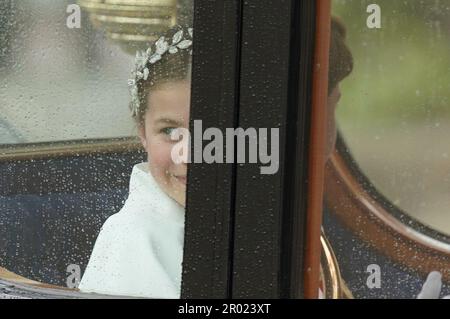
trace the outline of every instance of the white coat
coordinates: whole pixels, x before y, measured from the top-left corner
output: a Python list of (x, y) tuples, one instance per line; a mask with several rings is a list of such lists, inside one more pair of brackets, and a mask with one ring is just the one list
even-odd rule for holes
[(148, 163), (141, 163), (134, 167), (131, 175), (129, 196), (123, 207), (118, 213), (111, 216), (104, 224), (97, 239), (87, 267), (79, 286), (80, 291), (104, 294), (139, 297), (162, 298), (180, 298), (180, 293), (184, 237), (184, 208), (166, 194), (159, 186), (147, 169)]

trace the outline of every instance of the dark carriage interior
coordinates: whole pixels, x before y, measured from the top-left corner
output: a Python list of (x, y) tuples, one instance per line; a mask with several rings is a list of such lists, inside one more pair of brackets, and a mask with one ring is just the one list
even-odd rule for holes
[[(378, 251), (345, 226), (332, 210), (325, 208), (324, 215), (324, 227), (326, 235), (332, 247), (337, 259), (340, 269), (342, 277), (348, 287), (356, 299), (406, 299), (415, 298), (421, 290), (423, 284), (426, 278), (414, 269), (402, 265), (395, 261), (389, 256)], [(370, 273), (366, 271), (368, 266), (373, 264), (381, 266), (381, 274), (382, 288), (371, 288), (366, 284)], [(450, 294), (450, 284), (444, 283), (442, 289), (443, 296)]]
[(137, 151), (102, 154), (91, 154), (43, 159), (0, 162), (0, 266), (27, 278), (46, 283), (62, 286), (66, 286), (67, 267), (72, 264), (79, 265), (83, 273), (86, 266), (96, 238), (104, 221), (121, 208), (127, 196), (129, 178), (133, 165), (144, 160), (144, 155)]

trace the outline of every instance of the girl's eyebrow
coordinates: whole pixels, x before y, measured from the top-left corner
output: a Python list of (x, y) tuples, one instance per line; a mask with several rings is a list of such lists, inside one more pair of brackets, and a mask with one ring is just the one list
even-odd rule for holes
[(179, 121), (173, 119), (165, 118), (161, 118), (157, 120), (156, 119), (156, 124), (163, 123), (161, 124), (168, 125), (166, 124), (172, 125), (178, 127), (184, 126), (182, 125), (184, 124)]

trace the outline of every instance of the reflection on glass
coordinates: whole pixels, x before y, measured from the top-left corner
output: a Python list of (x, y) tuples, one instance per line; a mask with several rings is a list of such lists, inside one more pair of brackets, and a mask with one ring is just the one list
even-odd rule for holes
[(0, 58), (0, 144), (15, 144), (129, 136), (133, 134), (132, 122), (126, 118), (127, 88), (122, 84), (129, 71), (130, 58), (118, 47), (108, 42), (102, 34), (94, 30), (88, 19), (83, 19), (80, 29), (69, 29), (66, 25), (67, 14), (66, 8), (70, 1), (23, 0), (2, 2), (0, 14), (1, 47)]
[(352, 76), (343, 86), (344, 94), (341, 107), (338, 112), (339, 125), (352, 154), (363, 171), (380, 192), (394, 204), (413, 217), (443, 233), (450, 234), (450, 159), (448, 138), (450, 129), (450, 1), (376, 1), (381, 10), (382, 25), (380, 29), (365, 28), (365, 17), (370, 16), (364, 10), (371, 1), (344, 1), (334, 0), (334, 10), (347, 24), (350, 44), (358, 66)]
[[(349, 0), (333, 0), (333, 15), (338, 16), (347, 32), (347, 42), (354, 59), (354, 71), (340, 86), (342, 98), (336, 111), (337, 123), (348, 150), (342, 148), (332, 156), (328, 164), (326, 190), (326, 209), (324, 215), (324, 229), (336, 254), (343, 278), (356, 298), (417, 298), (428, 275), (432, 271), (423, 292), (432, 286), (431, 291), (440, 285), (436, 296), (448, 294), (450, 245), (446, 234), (450, 234), (450, 216), (447, 212), (450, 208), (450, 161), (447, 156), (450, 121), (450, 83), (449, 79), (450, 57), (450, 1), (377, 1), (374, 7), (373, 1)], [(344, 57), (334, 58), (331, 50), (330, 67), (330, 81), (333, 81), (332, 70), (346, 64)], [(380, 21), (373, 14), (378, 10)], [(359, 168), (367, 179), (359, 175)], [(438, 284), (429, 286), (433, 279)], [(443, 283), (441, 292), (440, 286), (441, 278)], [(347, 155), (347, 150), (354, 160)]]
[[(335, 113), (338, 107), (341, 96), (341, 82), (349, 76), (353, 70), (353, 57), (351, 52), (346, 43), (346, 29), (344, 24), (336, 17), (332, 17), (331, 22), (329, 61), (329, 74), (327, 110), (327, 131), (326, 156), (327, 160), (331, 157), (336, 145), (337, 131)], [(324, 266), (325, 271), (334, 272), (334, 276), (338, 282), (339, 291), (335, 294), (323, 295), (321, 290), (319, 290), (319, 298), (351, 298), (352, 294), (347, 290), (345, 282), (341, 280), (338, 266), (331, 267), (332, 262)], [(322, 258), (326, 257), (336, 262), (332, 248), (326, 239), (326, 232), (321, 240), (326, 243), (326, 247), (322, 252)]]

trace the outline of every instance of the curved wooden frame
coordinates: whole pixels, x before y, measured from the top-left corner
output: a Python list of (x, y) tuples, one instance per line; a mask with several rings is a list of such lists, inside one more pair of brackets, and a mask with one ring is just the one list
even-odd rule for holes
[(346, 152), (341, 148), (335, 152), (327, 164), (326, 172), (325, 195), (325, 202), (332, 211), (353, 233), (380, 253), (390, 258), (399, 264), (405, 266), (426, 276), (429, 272), (437, 270), (443, 274), (444, 281), (450, 282), (450, 245), (422, 233), (417, 230), (406, 225), (398, 219), (380, 202), (378, 198), (361, 184), (349, 164), (339, 152)]

